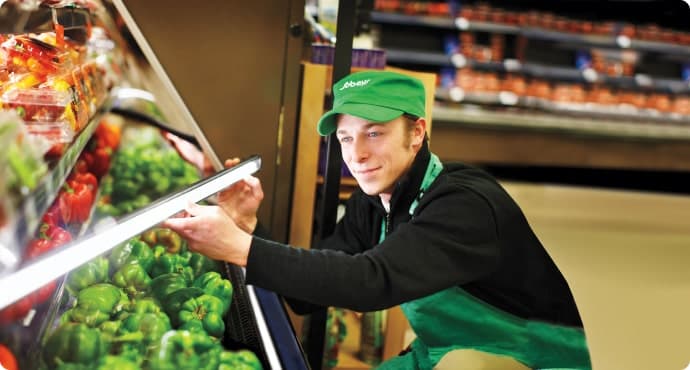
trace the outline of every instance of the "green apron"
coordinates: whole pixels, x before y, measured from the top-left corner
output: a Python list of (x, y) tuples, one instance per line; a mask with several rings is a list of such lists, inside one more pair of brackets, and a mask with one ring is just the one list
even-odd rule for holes
[[(425, 297), (401, 304), (402, 309), (417, 337), (411, 345), (411, 351), (402, 356), (395, 357), (381, 364), (377, 369), (431, 369), (450, 351), (461, 349), (472, 349), (497, 355), (509, 356), (531, 368), (540, 369), (592, 369), (583, 329), (523, 319), (489, 305), (469, 294), (459, 287), (455, 286)], [(409, 214), (412, 215), (424, 193), (442, 170), (443, 166), (436, 155), (432, 154), (420, 190), (420, 194), (410, 207)], [(380, 241), (385, 239), (386, 222), (384, 218), (382, 225)]]

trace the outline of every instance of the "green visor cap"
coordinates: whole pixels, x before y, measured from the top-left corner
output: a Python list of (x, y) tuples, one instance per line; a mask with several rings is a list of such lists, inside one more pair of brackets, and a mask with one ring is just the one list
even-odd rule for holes
[(420, 117), (425, 117), (425, 91), (424, 86), (420, 80), (409, 76), (393, 72), (383, 71), (367, 71), (351, 74), (337, 82), (333, 87), (333, 108), (322, 116), (318, 123), (317, 129), (319, 134), (325, 136), (332, 134), (336, 129), (338, 114), (346, 114), (358, 117), (374, 123), (384, 123), (392, 120), (405, 113)]

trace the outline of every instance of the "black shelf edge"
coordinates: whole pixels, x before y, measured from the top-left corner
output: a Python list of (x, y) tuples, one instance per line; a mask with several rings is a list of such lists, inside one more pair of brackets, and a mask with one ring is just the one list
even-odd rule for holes
[(406, 50), (392, 49), (386, 49), (386, 56), (387, 62), (400, 63), (404, 63), (428, 65), (443, 67), (451, 67), (455, 66), (450, 56), (439, 52), (439, 53)]
[(404, 25), (456, 30), (500, 33), (520, 35), (529, 39), (541, 40), (585, 46), (604, 47), (637, 50), (637, 51), (670, 54), (686, 57), (690, 57), (690, 46), (676, 44), (658, 41), (651, 41), (632, 39), (619, 35), (588, 35), (576, 34), (532, 27), (525, 27), (506, 25), (498, 23), (489, 22), (471, 21), (461, 17), (457, 18), (408, 15), (404, 14), (373, 11), (370, 16), (373, 23)]
[(371, 13), (371, 21), (375, 23), (390, 24), (414, 26), (419, 26), (452, 30), (457, 28), (454, 19), (447, 17), (421, 16), (417, 16), (386, 12), (372, 11)]

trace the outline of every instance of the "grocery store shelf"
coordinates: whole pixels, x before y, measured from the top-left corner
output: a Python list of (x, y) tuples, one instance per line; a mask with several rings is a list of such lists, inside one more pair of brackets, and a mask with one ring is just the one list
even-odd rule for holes
[(80, 133), (76, 136), (71, 144), (64, 153), (55, 163), (51, 164), (51, 168), (33, 191), (22, 199), (15, 209), (16, 214), (0, 231), (0, 275), (4, 272), (10, 270), (19, 263), (18, 257), (22, 255), (22, 248), (34, 234), (40, 222), (41, 217), (52, 203), (80, 154), (93, 134), (103, 114), (97, 113)]
[(690, 56), (690, 47), (670, 43), (630, 39), (625, 36), (612, 35), (608, 36), (594, 35), (584, 35), (555, 31), (532, 27), (521, 27), (488, 22), (471, 21), (461, 17), (456, 18), (409, 15), (374, 11), (371, 15), (372, 23), (393, 24), (470, 31), (514, 34), (536, 40), (543, 40), (572, 45), (603, 47), (630, 49), (646, 52)]
[(405, 50), (393, 49), (386, 49), (386, 57), (388, 63), (404, 63), (428, 65), (439, 66), (455, 66), (456, 63), (454, 63), (450, 56), (439, 52), (429, 52)]
[(453, 19), (449, 17), (419, 16), (408, 15), (395, 13), (373, 11), (370, 13), (372, 22), (376, 23), (391, 24), (428, 27), (444, 29), (457, 29)]
[(634, 122), (609, 119), (598, 119), (573, 115), (561, 114), (493, 111), (476, 107), (454, 107), (439, 104), (434, 107), (433, 118), (435, 123), (443, 122), (449, 124), (509, 129), (548, 131), (570, 134), (600, 137), (611, 137), (621, 140), (629, 139), (642, 140), (690, 141), (690, 124), (664, 124), (649, 122)]
[(0, 275), (0, 286), (10, 286), (14, 288), (0, 296), (0, 310), (19, 299), (79, 266), (107, 252), (119, 244), (161, 222), (186, 208), (190, 202), (196, 203), (222, 190), (259, 170), (261, 166), (261, 159), (257, 156), (252, 156), (233, 167), (221, 171), (185, 189), (159, 199), (145, 207), (121, 219), (100, 222), (95, 227), (94, 233), (67, 244), (56, 250), (49, 252), (19, 269)]
[(510, 91), (490, 92), (467, 92), (458, 87), (445, 88), (440, 86), (435, 93), (436, 100), (444, 102), (462, 103), (470, 103), (511, 107), (518, 107), (548, 112), (554, 114), (565, 114), (587, 119), (597, 119), (624, 120), (630, 122), (635, 122), (676, 125), (690, 127), (690, 117), (672, 113), (663, 113), (650, 109), (641, 109), (630, 106), (618, 105), (603, 105), (591, 103), (579, 103), (555, 102), (534, 97), (518, 96)]
[(454, 30), (468, 30), (485, 32), (506, 33), (516, 33), (520, 31), (520, 27), (499, 24), (488, 22), (471, 22), (463, 18), (456, 18), (433, 16), (424, 16), (410, 15), (373, 11), (371, 14), (371, 20), (376, 23), (405, 25), (412, 26), (418, 26)]
[(602, 75), (591, 69), (581, 70), (576, 68), (548, 66), (536, 63), (522, 63), (513, 59), (507, 59), (502, 62), (482, 62), (470, 59), (459, 53), (450, 56), (439, 52), (432, 52), (396, 49), (387, 49), (386, 53), (388, 62), (428, 65), (443, 67), (470, 68), (481, 71), (510, 72), (523, 74), (527, 76), (552, 80), (579, 82), (601, 82), (622, 88), (651, 90), (672, 93), (690, 93), (690, 83), (681, 80), (652, 78), (645, 75), (627, 76), (619, 77)]

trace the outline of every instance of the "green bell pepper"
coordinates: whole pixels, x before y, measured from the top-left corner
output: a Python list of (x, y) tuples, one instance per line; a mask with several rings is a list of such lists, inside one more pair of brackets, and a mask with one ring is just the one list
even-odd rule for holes
[(60, 319), (60, 324), (71, 323), (82, 323), (90, 327), (94, 328), (99, 326), (110, 320), (111, 316), (110, 313), (100, 311), (91, 307), (76, 306), (64, 312)]
[(224, 279), (218, 272), (211, 271), (200, 276), (193, 282), (193, 286), (200, 288), (206, 293), (220, 299), (223, 304), (223, 316), (229, 308), (232, 299), (233, 289), (232, 283), (228, 279)]
[(92, 285), (106, 281), (108, 274), (109, 263), (107, 259), (103, 257), (97, 257), (69, 273), (66, 284), (66, 287), (69, 293), (73, 295), (77, 295), (79, 291)]
[(134, 261), (140, 264), (148, 273), (154, 260), (153, 252), (149, 246), (144, 242), (136, 238), (133, 238), (115, 248), (112, 252), (109, 258), (113, 271), (119, 270), (122, 266)]
[(105, 347), (98, 329), (88, 327), (87, 325), (79, 323), (66, 323), (59, 326), (47, 339), (43, 349), (43, 359), (46, 365), (50, 368), (56, 368), (58, 364), (65, 362), (87, 364), (95, 363), (106, 352)]
[(137, 263), (130, 263), (123, 266), (113, 275), (112, 280), (113, 284), (123, 289), (130, 298), (134, 298), (144, 295), (151, 281), (151, 279), (143, 266)]
[(220, 355), (220, 364), (217, 370), (262, 370), (262, 364), (256, 355), (252, 352), (248, 350), (241, 350), (237, 351), (223, 351)]
[(112, 192), (112, 198), (118, 201), (129, 200), (135, 198), (140, 190), (135, 181), (128, 179), (123, 178), (118, 180), (113, 183)]
[(217, 370), (219, 365), (219, 358), (222, 351), (222, 347), (218, 341), (213, 339), (204, 333), (196, 333), (183, 330), (173, 330), (165, 333), (161, 339), (159, 351), (151, 351), (148, 360), (149, 369), (154, 370), (200, 369), (203, 370)]
[(122, 323), (122, 321), (118, 320), (113, 320), (111, 321), (106, 321), (102, 323), (98, 326), (99, 331), (106, 337), (113, 338), (117, 336)]
[(125, 357), (112, 355), (108, 355), (101, 358), (95, 370), (110, 370), (114, 369), (121, 370), (139, 370), (142, 368), (136, 363), (131, 361)]
[(129, 316), (123, 320), (120, 330), (122, 334), (139, 332), (143, 333), (143, 342), (146, 347), (148, 347), (153, 343), (157, 343), (164, 334), (172, 328), (168, 316), (163, 313), (145, 313), (143, 314), (134, 314)]
[(170, 273), (158, 276), (152, 279), (149, 285), (149, 295), (154, 298), (160, 303), (163, 304), (168, 295), (178, 290), (188, 287), (188, 280), (183, 276), (176, 273)]
[(199, 253), (190, 252), (191, 256), (190, 255), (189, 265), (192, 269), (195, 279), (207, 272), (213, 271), (221, 273), (221, 264), (220, 262), (207, 257)]
[(100, 283), (91, 286), (80, 291), (77, 297), (77, 307), (93, 308), (103, 312), (113, 314), (120, 311), (129, 304), (129, 300), (126, 294), (121, 289), (114, 285), (106, 283)]
[(77, 302), (76, 306), (66, 311), (59, 320), (62, 323), (72, 322), (77, 323), (83, 323), (91, 327), (96, 327), (109, 320), (130, 303), (125, 293), (117, 287), (113, 285), (105, 283), (99, 283), (81, 290), (77, 297)]
[(187, 325), (191, 325), (191, 328), (198, 327), (196, 321), (200, 321), (205, 331), (211, 336), (218, 338), (222, 338), (224, 334), (225, 328), (223, 313), (223, 302), (219, 299), (213, 296), (207, 294), (203, 294), (196, 298), (191, 298), (183, 303), (178, 315), (179, 321), (183, 329)]
[(189, 260), (182, 255), (176, 254), (163, 253), (153, 263), (150, 273), (152, 277), (157, 277), (164, 274), (171, 273), (177, 273), (182, 275), (187, 281), (189, 285), (193, 280), (193, 273), (192, 268), (188, 265)]
[(138, 299), (131, 304), (128, 308), (127, 311), (133, 314), (154, 313), (158, 313), (162, 311), (161, 307), (156, 301), (156, 300), (150, 297)]
[(163, 304), (164, 309), (167, 315), (169, 316), (174, 327), (180, 327), (179, 313), (183, 305), (187, 300), (201, 296), (204, 292), (203, 290), (197, 287), (189, 287), (187, 288), (183, 288), (171, 293), (165, 297)]

